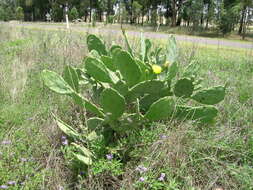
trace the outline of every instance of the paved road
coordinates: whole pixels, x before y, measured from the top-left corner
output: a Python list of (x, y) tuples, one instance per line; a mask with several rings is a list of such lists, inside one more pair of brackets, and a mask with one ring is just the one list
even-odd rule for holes
[[(230, 41), (231, 40), (214, 39), (201, 37), (197, 37), (182, 35), (174, 35), (178, 41), (189, 42), (196, 44), (205, 45), (214, 45), (220, 47), (224, 46), (226, 47), (237, 48), (252, 49), (253, 51), (253, 41), (252, 43), (248, 42)], [(110, 29), (101, 27), (97, 28), (82, 27), (77, 25), (72, 25), (70, 30), (87, 32), (94, 33), (105, 33), (119, 35), (121, 34), (121, 31), (116, 29)], [(65, 29), (66, 27), (65, 25), (61, 24), (31, 23), (20, 23), (14, 22), (16, 23), (10, 23), (10, 25), (17, 26), (42, 28), (43, 29)], [(145, 32), (144, 35), (149, 38), (156, 39), (164, 39), (168, 38), (168, 34), (152, 32)], [(135, 31), (127, 31), (128, 36), (139, 36), (141, 32)]]

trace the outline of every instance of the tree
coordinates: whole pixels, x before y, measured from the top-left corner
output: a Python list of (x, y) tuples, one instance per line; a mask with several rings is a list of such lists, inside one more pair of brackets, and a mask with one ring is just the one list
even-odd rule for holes
[(23, 21), (24, 19), (24, 11), (22, 7), (17, 7), (16, 12), (16, 19), (20, 21)]
[(74, 20), (78, 18), (79, 16), (78, 9), (77, 11), (76, 7), (73, 7), (71, 10), (69, 15), (70, 19), (70, 20)]

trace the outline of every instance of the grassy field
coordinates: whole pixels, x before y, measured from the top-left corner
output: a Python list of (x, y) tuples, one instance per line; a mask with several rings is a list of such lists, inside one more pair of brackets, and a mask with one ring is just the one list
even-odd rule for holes
[[(131, 153), (131, 160), (125, 164), (115, 159), (112, 161), (105, 158), (100, 158), (85, 172), (76, 168), (68, 158), (69, 147), (62, 143), (62, 135), (53, 120), (51, 112), (57, 115), (63, 120), (74, 125), (79, 125), (83, 124), (78, 110), (69, 98), (57, 95), (47, 89), (43, 84), (40, 73), (44, 69), (49, 69), (61, 73), (66, 64), (82, 67), (82, 60), (88, 53), (86, 45), (86, 34), (71, 32), (38, 30), (18, 28), (0, 27), (0, 187), (14, 190), (23, 189), (27, 190), (34, 189), (56, 190), (65, 189), (116, 189), (129, 190), (133, 189), (176, 190), (212, 190), (220, 188), (226, 190), (253, 190), (253, 66), (253, 50), (248, 50), (210, 46), (195, 46), (191, 44), (180, 44), (180, 62), (184, 68), (192, 60), (196, 60), (202, 66), (199, 75), (205, 79), (205, 86), (229, 83), (226, 99), (219, 106), (220, 113), (215, 124), (208, 126), (197, 126), (189, 122), (180, 123), (176, 122), (156, 123), (152, 124), (151, 128), (145, 128), (137, 135), (123, 141), (120, 148), (126, 148), (131, 142), (135, 148)], [(124, 44), (122, 38), (111, 35), (104, 38), (108, 46), (114, 43)], [(148, 170), (141, 174), (136, 171), (137, 166), (144, 166)], [(103, 149), (103, 144), (94, 144), (93, 150)], [(133, 46), (137, 48), (139, 44), (138, 40), (132, 38)], [(156, 43), (157, 46), (164, 46), (167, 41), (162, 40)], [(164, 181), (158, 180), (162, 172), (166, 176)], [(139, 179), (143, 177), (144, 181)]]

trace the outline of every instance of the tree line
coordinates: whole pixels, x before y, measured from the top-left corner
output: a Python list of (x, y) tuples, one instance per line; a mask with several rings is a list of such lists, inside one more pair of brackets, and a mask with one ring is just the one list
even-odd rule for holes
[(86, 22), (96, 21), (109, 23), (116, 22), (145, 25), (143, 24), (155, 25), (167, 25), (173, 27), (185, 25), (184, 26), (190, 27), (194, 30), (203, 29), (207, 29), (210, 27), (215, 27), (224, 34), (230, 33), (231, 31), (238, 30), (239, 35), (245, 33), (246, 27), (253, 19), (253, 0), (0, 0), (0, 20), (4, 20), (6, 21), (15, 19), (29, 21), (46, 21), (46, 15), (50, 15), (50, 17), (53, 21), (58, 22), (63, 21), (66, 10), (71, 20), (79, 18)]

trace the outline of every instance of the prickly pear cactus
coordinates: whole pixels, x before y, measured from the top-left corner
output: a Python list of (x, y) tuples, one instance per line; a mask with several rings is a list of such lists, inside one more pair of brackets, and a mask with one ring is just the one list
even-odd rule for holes
[[(96, 133), (102, 134), (107, 138), (106, 142), (111, 142), (117, 132), (121, 136), (134, 130), (137, 130), (151, 122), (169, 119), (192, 120), (204, 123), (208, 123), (214, 121), (218, 114), (218, 110), (213, 105), (221, 102), (225, 96), (225, 87), (219, 86), (203, 89), (200, 83), (202, 80), (197, 77), (198, 71), (198, 65), (194, 62), (190, 63), (189, 65), (183, 72), (178, 61), (179, 52), (174, 38), (170, 37), (167, 49), (160, 48), (154, 48), (150, 40), (141, 38), (141, 53), (134, 52), (129, 42), (125, 33), (123, 33), (127, 48), (126, 52), (120, 45), (113, 45), (107, 53), (105, 44), (101, 39), (94, 35), (89, 35), (87, 39), (88, 48), (90, 52), (86, 58), (81, 68), (75, 68), (71, 66), (66, 66), (63, 73), (63, 77), (54, 72), (46, 70), (42, 71), (42, 77), (46, 86), (53, 91), (60, 94), (66, 95), (72, 98), (76, 104), (85, 110), (88, 118), (85, 122), (87, 130), (91, 133), (87, 135), (87, 142), (97, 138)], [(62, 131), (73, 138), (81, 138), (76, 130), (56, 118), (57, 124)], [(75, 146), (80, 152), (80, 154), (76, 154), (76, 158), (87, 165), (91, 163), (90, 157), (83, 152), (79, 147)], [(190, 100), (200, 104), (206, 104), (193, 107), (185, 104)], [(89, 94), (88, 98), (83, 94)], [(81, 87), (85, 84), (85, 88)]]

